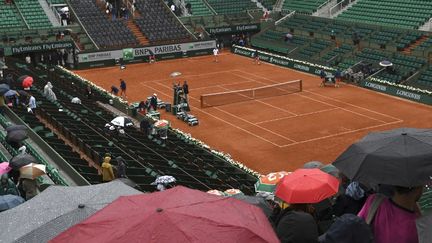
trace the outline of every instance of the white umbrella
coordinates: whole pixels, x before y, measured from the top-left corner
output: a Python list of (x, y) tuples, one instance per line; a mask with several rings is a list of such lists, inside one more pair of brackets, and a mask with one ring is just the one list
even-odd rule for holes
[(120, 116), (115, 118), (110, 122), (113, 124), (113, 125), (121, 127), (126, 127), (133, 126), (133, 123), (131, 119), (126, 117)]
[(46, 174), (46, 166), (41, 164), (31, 163), (29, 164), (24, 166), (19, 169), (20, 171), (20, 177), (23, 178), (34, 179), (45, 174)]
[(181, 75), (181, 73), (179, 72), (174, 72), (169, 75), (172, 77), (176, 77)]
[(62, 12), (69, 12), (69, 8), (67, 6), (62, 8), (59, 10)]

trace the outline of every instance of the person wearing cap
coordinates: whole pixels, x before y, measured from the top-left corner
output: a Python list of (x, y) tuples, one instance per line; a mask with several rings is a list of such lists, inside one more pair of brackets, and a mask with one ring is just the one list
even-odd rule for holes
[(157, 95), (158, 94), (154, 93), (150, 100), (150, 108), (154, 110), (155, 112), (157, 109)]

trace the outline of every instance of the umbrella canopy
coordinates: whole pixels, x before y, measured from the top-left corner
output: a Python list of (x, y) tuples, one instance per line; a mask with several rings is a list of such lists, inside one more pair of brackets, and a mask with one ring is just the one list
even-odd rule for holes
[(409, 187), (423, 185), (430, 180), (432, 173), (432, 130), (428, 129), (401, 128), (387, 131), (371, 133), (352, 145), (337, 158), (333, 165), (336, 167), (349, 178), (358, 181), (365, 183), (391, 185)]
[(0, 95), (3, 95), (9, 91), (10, 89), (9, 85), (3, 83), (1, 84), (0, 85)]
[(159, 120), (154, 123), (154, 127), (160, 129), (168, 129), (169, 127), (169, 121), (165, 120)]
[(207, 193), (219, 196), (225, 196), (227, 195), (223, 192), (219, 190), (211, 190), (207, 191)]
[(305, 163), (303, 166), (303, 168), (310, 169), (316, 168), (320, 168), (324, 166), (324, 164), (322, 162), (318, 161), (312, 161)]
[(46, 166), (41, 164), (39, 164), (31, 163), (20, 168), (20, 176), (21, 178), (34, 179), (45, 174), (46, 174)]
[(26, 130), (14, 130), (12, 131), (7, 133), (6, 137), (6, 141), (9, 142), (20, 142), (28, 138)]
[(274, 193), (274, 191), (278, 182), (286, 175), (290, 173), (291, 172), (282, 171), (278, 172), (270, 173), (266, 175), (262, 175), (256, 183), (255, 186), (255, 191), (258, 192), (267, 192)]
[(18, 94), (18, 92), (14, 90), (10, 90), (3, 94), (5, 97), (13, 96), (17, 96)]
[[(72, 227), (55, 238), (51, 242), (106, 242), (157, 242), (162, 243), (175, 241), (176, 243), (189, 242), (204, 242), (208, 243), (219, 242), (246, 242), (250, 243), (259, 242), (279, 242), (269, 222), (260, 209), (254, 206), (233, 198), (221, 197), (180, 186), (171, 189), (155, 193), (121, 197), (91, 217)], [(106, 234), (100, 232), (111, 232)]]
[(24, 125), (10, 125), (12, 126), (8, 126), (6, 129), (7, 132), (10, 132), (18, 130), (27, 130), (27, 127)]
[(17, 91), (19, 95), (24, 97), (28, 97), (29, 95), (26, 91), (22, 90), (19, 90)]
[(383, 67), (386, 67), (393, 66), (393, 63), (387, 60), (384, 60), (380, 62), (379, 65)]
[[(0, 212), (8, 210), (13, 208), (21, 204), (25, 201), (22, 197), (14, 195), (7, 194), (7, 195), (0, 196)], [(13, 218), (10, 218), (10, 220), (13, 220)]]
[(288, 203), (317, 203), (337, 193), (339, 188), (339, 181), (334, 177), (318, 169), (297, 169), (297, 170), (281, 179), (276, 188), (275, 195), (279, 198)]
[(9, 166), (9, 162), (3, 162), (1, 163), (0, 164), (0, 175), (6, 174), (7, 173), (13, 169), (10, 167)]
[(179, 72), (174, 72), (170, 74), (170, 77), (177, 77), (181, 75), (183, 75)]
[(24, 78), (22, 82), (23, 89), (24, 88), (30, 88), (32, 86), (33, 82), (33, 78), (29, 76), (28, 76)]
[(4, 212), (0, 213), (0, 224), (3, 228), (0, 231), (0, 239), (5, 242), (13, 242), (17, 240), (20, 242), (46, 242), (65, 230), (85, 219), (116, 199), (120, 196), (140, 194), (142, 193), (118, 181), (112, 181), (112, 182), (88, 186), (72, 186), (68, 187), (58, 186), (51, 186), (30, 200), (19, 206)]
[(166, 176), (161, 176), (157, 177), (155, 181), (152, 183), (150, 184), (152, 185), (163, 184), (167, 184), (171, 183), (176, 182), (176, 180), (173, 176), (165, 175)]
[(233, 195), (232, 197), (245, 202), (256, 206), (260, 208), (267, 217), (271, 216), (273, 211), (270, 205), (266, 202), (264, 198), (255, 196), (249, 196), (242, 194), (235, 194), (237, 195)]
[(237, 189), (228, 189), (224, 191), (225, 195), (228, 196), (232, 196), (240, 194), (240, 195), (244, 195), (244, 194), (241, 190)]
[(20, 76), (17, 80), (17, 81), (22, 83), (27, 77), (30, 77), (27, 75), (24, 75)]
[(22, 167), (31, 163), (36, 163), (36, 160), (32, 155), (28, 154), (19, 154), (11, 159), (9, 165), (11, 168), (16, 170)]
[(111, 122), (113, 125), (121, 127), (126, 127), (133, 126), (133, 123), (131, 119), (126, 117), (121, 116), (117, 116), (119, 117), (114, 118)]

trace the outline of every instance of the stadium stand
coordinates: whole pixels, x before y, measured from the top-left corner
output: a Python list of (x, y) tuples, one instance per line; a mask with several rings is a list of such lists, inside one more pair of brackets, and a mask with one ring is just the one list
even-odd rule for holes
[[(149, 184), (159, 175), (169, 174), (177, 178), (179, 184), (202, 190), (217, 188), (221, 189), (238, 188), (246, 192), (252, 192), (256, 178), (231, 165), (203, 149), (190, 144), (170, 132), (166, 148), (150, 140), (135, 128), (126, 129), (126, 136), (110, 135), (103, 130), (105, 124), (115, 117), (98, 106), (94, 101), (98, 99), (108, 102), (106, 97), (99, 93), (93, 100), (88, 100), (84, 95), (85, 84), (80, 85), (78, 80), (57, 71), (49, 77), (54, 86), (54, 91), (59, 99), (55, 102), (48, 101), (41, 95), (43, 86), (47, 77), (45, 71), (41, 70), (33, 70), (30, 74), (36, 77), (35, 96), (40, 103), (40, 115), (60, 131), (65, 137), (69, 137), (85, 154), (99, 162), (104, 153), (110, 152), (114, 157), (121, 156), (126, 159), (128, 165), (127, 170), (128, 177), (137, 183), (145, 190), (151, 191), (155, 188)], [(95, 174), (95, 170), (83, 164), (78, 166), (76, 162), (73, 166), (92, 183), (96, 183), (100, 177)], [(82, 100), (82, 106), (70, 103), (71, 98), (76, 96)], [(21, 68), (21, 72), (29, 73), (28, 69)], [(75, 83), (74, 87), (70, 86), (71, 81)], [(60, 106), (63, 111), (59, 111)]]
[(270, 11), (274, 9), (273, 8), (276, 2), (276, 0), (260, 0), (259, 2), (268, 10)]
[(208, 7), (202, 0), (187, 0), (186, 3), (187, 5), (187, 3), (191, 4), (192, 15), (195, 16), (201, 16), (212, 15), (213, 13)]
[(45, 13), (38, 1), (28, 0), (15, 0), (14, 2), (22, 15), (24, 18), (30, 29), (37, 29), (48, 28), (53, 27), (51, 23)]
[(432, 66), (429, 66), (429, 67), (425, 69), (414, 82), (411, 83), (417, 86), (421, 86), (427, 89), (432, 89)]
[(285, 0), (283, 4), (282, 9), (284, 9), (298, 12), (299, 13), (313, 14), (318, 8), (319, 7), (327, 1), (325, 0)]
[(181, 20), (183, 23), (189, 30), (194, 31), (199, 28), (209, 28), (224, 27), (238, 25), (247, 24), (258, 23), (258, 21), (252, 18), (246, 13), (237, 13), (233, 14), (214, 15), (208, 16), (198, 16), (182, 17)]
[(136, 3), (140, 16), (135, 18), (136, 23), (140, 29), (152, 44), (170, 43), (175, 42), (187, 41), (192, 39), (192, 37), (185, 27), (183, 27), (180, 21), (176, 19), (175, 15), (171, 12), (163, 2), (159, 0), (136, 1)]
[(335, 18), (337, 19), (372, 24), (378, 24), (390, 27), (417, 29), (432, 17), (432, 2), (425, 0), (414, 0), (410, 1), (400, 0), (384, 0), (380, 1), (368, 0), (358, 0), (348, 9)]
[(228, 14), (242, 12), (251, 9), (258, 9), (258, 8), (255, 3), (249, 0), (209, 0), (207, 1), (211, 6), (217, 13), (218, 14)]
[(130, 47), (138, 44), (139, 42), (127, 26), (125, 20), (119, 19), (112, 20), (99, 8), (93, 0), (71, 0), (70, 4), (80, 20), (84, 27), (95, 42), (99, 48)]
[(5, 32), (14, 31), (18, 31), (27, 27), (25, 25), (21, 18), (19, 13), (14, 4), (7, 4), (3, 1), (0, 1), (0, 32), (5, 33)]

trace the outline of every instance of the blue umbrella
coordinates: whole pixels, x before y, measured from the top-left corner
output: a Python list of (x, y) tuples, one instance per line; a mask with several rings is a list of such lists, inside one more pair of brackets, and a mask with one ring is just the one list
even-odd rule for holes
[(0, 85), (0, 95), (2, 95), (10, 90), (10, 89), (9, 85), (3, 83), (1, 84)]
[(5, 97), (14, 96), (18, 95), (18, 93), (14, 90), (10, 90), (5, 93), (4, 94)]
[(0, 196), (0, 212), (3, 211), (13, 208), (19, 205), (25, 201), (22, 197), (14, 195), (2, 195), (4, 196)]

